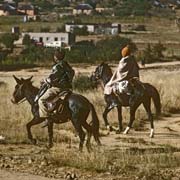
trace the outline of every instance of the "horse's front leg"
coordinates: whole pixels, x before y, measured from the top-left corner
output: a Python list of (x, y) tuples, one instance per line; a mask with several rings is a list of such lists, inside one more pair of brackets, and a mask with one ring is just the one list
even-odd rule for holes
[(118, 115), (119, 128), (117, 132), (118, 133), (119, 133), (123, 130), (122, 121), (122, 107), (120, 106), (117, 107)]
[(43, 118), (38, 118), (34, 117), (29, 123), (27, 123), (26, 127), (28, 136), (28, 140), (29, 138), (30, 140), (33, 144), (36, 144), (36, 139), (33, 138), (31, 131), (31, 127), (38, 124), (42, 123), (44, 120)]
[(113, 131), (113, 129), (111, 125), (110, 127), (107, 117), (108, 113), (113, 109), (111, 108), (110, 110), (109, 106), (106, 106), (106, 107), (103, 113), (103, 118), (105, 125), (107, 129), (107, 130), (112, 131)]
[(48, 126), (48, 131), (49, 139), (49, 143), (48, 148), (49, 148), (53, 147), (53, 122), (49, 121)]

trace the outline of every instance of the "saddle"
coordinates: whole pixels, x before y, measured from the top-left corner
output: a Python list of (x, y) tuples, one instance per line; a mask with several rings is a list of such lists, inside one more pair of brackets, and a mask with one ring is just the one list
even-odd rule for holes
[[(145, 88), (142, 82), (137, 78), (133, 78), (127, 81), (121, 82), (117, 85), (116, 90), (114, 93), (118, 99), (122, 104), (126, 104), (126, 105), (128, 104), (124, 102), (129, 102), (129, 105), (133, 106), (137, 101), (139, 101), (144, 94), (145, 92)], [(124, 96), (125, 93), (128, 96)]]
[(69, 90), (65, 90), (61, 92), (56, 96), (52, 99), (47, 102), (47, 108), (50, 113), (54, 113), (53, 112), (57, 114), (59, 114), (63, 112), (66, 102), (66, 101), (71, 93), (73, 93)]
[(134, 91), (138, 91), (142, 93), (145, 91), (145, 88), (142, 82), (137, 78), (132, 78), (128, 81), (129, 83), (129, 89), (133, 89)]
[(140, 82), (138, 78), (130, 78), (132, 79), (122, 81), (115, 84), (113, 88), (113, 92), (118, 95), (119, 94), (124, 94), (131, 95), (134, 91), (143, 92), (144, 92), (145, 89), (143, 83), (141, 81)]

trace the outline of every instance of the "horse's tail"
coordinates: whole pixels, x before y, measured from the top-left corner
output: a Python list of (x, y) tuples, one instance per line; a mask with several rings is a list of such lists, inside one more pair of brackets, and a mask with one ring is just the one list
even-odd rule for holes
[(161, 113), (161, 104), (160, 95), (158, 91), (155, 87), (151, 85), (151, 96), (153, 100), (156, 111), (156, 115), (160, 115)]
[(92, 123), (91, 128), (92, 126), (92, 132), (95, 140), (100, 146), (101, 143), (99, 137), (100, 136), (99, 133), (99, 120), (93, 104), (90, 104), (91, 108), (92, 118)]

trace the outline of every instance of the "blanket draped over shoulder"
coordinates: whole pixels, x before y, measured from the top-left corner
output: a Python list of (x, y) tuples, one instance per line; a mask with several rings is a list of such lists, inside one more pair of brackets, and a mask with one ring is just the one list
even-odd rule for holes
[(123, 57), (120, 61), (118, 67), (114, 73), (110, 80), (106, 85), (104, 90), (104, 94), (111, 94), (113, 91), (114, 86), (119, 82), (126, 80), (128, 80), (134, 77), (140, 78), (139, 77), (139, 67), (136, 61), (133, 56), (125, 56), (127, 57)]

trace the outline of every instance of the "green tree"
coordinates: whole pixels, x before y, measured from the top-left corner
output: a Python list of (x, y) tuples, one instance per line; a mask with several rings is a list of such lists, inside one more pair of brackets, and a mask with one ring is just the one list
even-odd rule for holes
[(94, 0), (85, 0), (85, 4), (86, 3), (90, 5), (95, 9), (96, 5), (96, 1)]
[(164, 57), (163, 52), (164, 50), (165, 52), (166, 48), (160, 41), (158, 43), (154, 45), (152, 49), (153, 55), (156, 60), (160, 60)]
[(14, 42), (17, 38), (14, 34), (10, 33), (6, 33), (2, 35), (0, 41), (1, 39), (2, 44), (4, 44), (6, 48), (12, 49), (10, 50), (12, 51), (14, 47)]
[(54, 6), (52, 3), (47, 0), (35, 0), (33, 4), (37, 6), (42, 10), (40, 11), (46, 12), (44, 11), (49, 11), (53, 10)]
[(87, 26), (83, 26), (82, 28), (76, 27), (75, 27), (73, 32), (74, 32), (75, 35), (88, 35), (89, 33), (87, 30)]
[(65, 7), (69, 7), (70, 3), (69, 1), (65, 0), (58, 0), (57, 4), (59, 5), (57, 6)]
[(116, 6), (115, 9), (115, 14), (118, 16), (124, 16), (135, 15), (140, 16), (149, 15), (149, 10), (151, 9), (151, 5), (149, 1), (147, 0), (124, 0), (122, 5)]
[(121, 57), (121, 53), (120, 53), (122, 48), (129, 44), (131, 45), (131, 48), (133, 52), (137, 50), (137, 48), (136, 46), (130, 39), (121, 37), (119, 36), (115, 36), (104, 39), (98, 42), (97, 41), (96, 47), (96, 51), (97, 59), (99, 60), (108, 61), (115, 60), (119, 60)]
[(31, 42), (30, 35), (26, 34), (25, 35), (23, 38), (23, 42), (22, 40), (23, 45), (28, 46), (26, 47), (30, 46)]
[(145, 58), (146, 62), (147, 63), (151, 63), (155, 61), (153, 55), (153, 53), (152, 48), (150, 44), (149, 43), (143, 52), (143, 57)]

